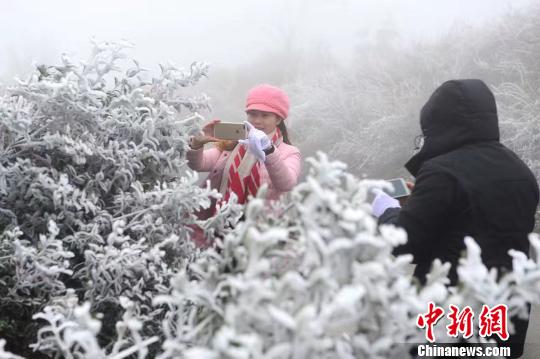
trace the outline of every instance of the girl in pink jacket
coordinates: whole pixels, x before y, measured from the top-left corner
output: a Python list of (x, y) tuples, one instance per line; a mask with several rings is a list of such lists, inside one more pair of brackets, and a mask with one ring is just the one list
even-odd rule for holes
[[(246, 125), (249, 130), (248, 138), (237, 142), (221, 141), (213, 137), (213, 127), (220, 120), (214, 120), (203, 127), (203, 134), (192, 137), (187, 155), (188, 164), (191, 169), (202, 172), (209, 172), (208, 179), (212, 188), (218, 189), (226, 202), (230, 196), (234, 192), (238, 198), (238, 203), (246, 203), (250, 196), (255, 196), (259, 187), (264, 183), (268, 184), (267, 200), (277, 200), (281, 194), (289, 191), (297, 184), (301, 169), (301, 155), (298, 149), (290, 143), (285, 122), (288, 116), (289, 106), (289, 99), (285, 92), (279, 88), (266, 84), (253, 87), (248, 93), (245, 110), (247, 115)], [(215, 209), (213, 204), (208, 210), (200, 214), (201, 220), (210, 217)], [(207, 142), (217, 142), (216, 146), (210, 149), (202, 149)]]

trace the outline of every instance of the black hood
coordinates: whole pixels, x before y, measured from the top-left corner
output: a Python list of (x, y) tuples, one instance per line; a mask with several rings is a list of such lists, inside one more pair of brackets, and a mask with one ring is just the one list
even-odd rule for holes
[(458, 148), (467, 144), (477, 142), (499, 140), (499, 131), (496, 104), (493, 94), (483, 81), (475, 79), (453, 80), (444, 83), (436, 89), (422, 109), (420, 117), (422, 132), (425, 137), (423, 146), (420, 151), (411, 158), (405, 166), (413, 176), (416, 176), (419, 169), (425, 161)]

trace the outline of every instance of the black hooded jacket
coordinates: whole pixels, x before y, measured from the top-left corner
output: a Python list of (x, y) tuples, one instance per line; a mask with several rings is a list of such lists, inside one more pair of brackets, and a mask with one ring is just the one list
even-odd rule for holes
[(456, 280), (455, 266), (464, 248), (464, 236), (472, 236), (481, 247), (483, 260), (488, 267), (511, 268), (511, 258), (507, 251), (512, 248), (527, 253), (529, 248), (528, 235), (534, 228), (535, 214), (539, 199), (538, 185), (532, 172), (514, 153), (499, 142), (499, 131), (495, 100), (493, 94), (481, 80), (450, 80), (441, 85), (432, 95), (421, 111), (421, 127), (425, 138), (423, 147), (405, 166), (416, 179), (415, 186), (407, 202), (402, 209), (388, 209), (379, 219), (379, 223), (391, 223), (404, 228), (408, 234), (408, 243), (396, 249), (396, 253), (412, 253), (417, 264), (415, 275), (423, 282), (435, 257), (452, 264), (450, 277), (453, 284)]

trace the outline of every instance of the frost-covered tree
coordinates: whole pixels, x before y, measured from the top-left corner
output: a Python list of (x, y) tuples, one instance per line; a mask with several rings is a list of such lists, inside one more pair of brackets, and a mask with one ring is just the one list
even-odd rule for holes
[[(245, 220), (214, 249), (208, 251), (173, 278), (171, 294), (155, 298), (155, 305), (166, 304), (171, 308), (164, 322), (165, 340), (160, 358), (330, 358), (402, 358), (407, 356), (409, 346), (424, 341), (424, 333), (416, 327), (417, 315), (425, 312), (429, 300), (446, 309), (451, 304), (464, 308), (467, 304), (479, 315), (483, 305), (494, 306), (503, 303), (508, 305), (510, 315), (526, 315), (526, 302), (540, 300), (539, 263), (528, 259), (523, 253), (512, 252), (514, 270), (498, 279), (497, 270), (489, 270), (482, 264), (479, 246), (470, 238), (466, 239), (467, 255), (462, 259), (458, 270), (459, 282), (456, 287), (448, 287), (449, 263), (434, 262), (426, 284), (421, 286), (407, 274), (412, 260), (411, 255), (391, 256), (393, 247), (407, 240), (404, 231), (391, 226), (378, 228), (366, 200), (369, 188), (380, 186), (381, 182), (361, 181), (345, 171), (344, 163), (330, 161), (321, 153), (317, 159), (310, 159), (311, 169), (306, 181), (293, 190), (291, 203), (275, 206), (269, 212), (262, 199), (252, 200), (247, 207)], [(446, 334), (445, 325), (438, 325), (435, 334), (440, 339), (452, 340)], [(540, 249), (540, 239), (534, 234), (530, 239), (537, 254)], [(472, 339), (481, 342), (487, 341), (476, 334)]]
[[(103, 314), (100, 331), (89, 325), (88, 329), (98, 335), (98, 343), (105, 353), (113, 347), (118, 352), (136, 338), (126, 333), (122, 339), (117, 322), (126, 317), (127, 307), (144, 327), (137, 330), (149, 335), (158, 331), (162, 309), (150, 306), (155, 294), (166, 292), (172, 273), (187, 264), (196, 253), (189, 239), (190, 225), (199, 224), (210, 234), (216, 231), (226, 232), (238, 209), (232, 205), (225, 208), (210, 222), (199, 222), (195, 212), (210, 205), (210, 199), (219, 195), (214, 191), (199, 187), (197, 175), (186, 170), (185, 154), (188, 136), (198, 129), (202, 117), (197, 112), (208, 107), (206, 96), (186, 97), (182, 92), (207, 75), (208, 67), (202, 63), (193, 63), (187, 70), (165, 65), (157, 77), (146, 76), (136, 61), (126, 59), (126, 43), (95, 43), (89, 59), (84, 62), (74, 61), (63, 55), (61, 65), (53, 66), (40, 65), (27, 79), (8, 89), (0, 99), (0, 298), (0, 337), (8, 338), (7, 347), (18, 353), (26, 353), (42, 321), (32, 321), (32, 316), (53, 303), (73, 302), (73, 297), (90, 304), (82, 309), (52, 314), (53, 308), (34, 318), (57, 322), (59, 316)], [(65, 357), (72, 347), (53, 347), (44, 338), (33, 348), (39, 351), (56, 352)], [(133, 324), (129, 320), (125, 324), (131, 331)]]

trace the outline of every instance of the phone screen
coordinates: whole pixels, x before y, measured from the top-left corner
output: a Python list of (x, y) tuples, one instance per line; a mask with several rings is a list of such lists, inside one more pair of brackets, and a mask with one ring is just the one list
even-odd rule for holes
[(393, 186), (393, 190), (389, 190), (385, 189), (384, 190), (387, 194), (394, 198), (398, 198), (403, 197), (410, 195), (410, 191), (405, 182), (402, 178), (397, 179), (388, 180)]

